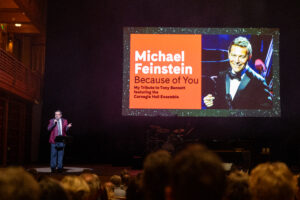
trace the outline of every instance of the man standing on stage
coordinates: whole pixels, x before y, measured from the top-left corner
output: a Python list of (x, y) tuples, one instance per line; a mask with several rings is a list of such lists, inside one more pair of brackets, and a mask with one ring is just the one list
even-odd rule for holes
[(64, 150), (65, 144), (62, 142), (55, 142), (56, 135), (57, 136), (66, 136), (66, 133), (72, 125), (70, 122), (68, 125), (68, 121), (66, 119), (62, 118), (62, 113), (60, 110), (56, 110), (58, 111), (55, 111), (55, 118), (49, 120), (48, 131), (51, 132), (49, 140), (49, 142), (51, 145), (51, 158), (50, 162), (51, 172), (55, 172), (57, 167), (57, 171), (61, 173), (63, 169), (63, 160)]
[(215, 91), (211, 94), (209, 94), (203, 98), (204, 103), (208, 108), (217, 109), (270, 109), (272, 106), (272, 96), (268, 89), (268, 87), (264, 78), (248, 66), (248, 62), (251, 58), (252, 54), (252, 47), (250, 43), (247, 38), (243, 37), (236, 37), (231, 43), (228, 50), (228, 55), (230, 67), (225, 71), (220, 72), (216, 79), (215, 84)]

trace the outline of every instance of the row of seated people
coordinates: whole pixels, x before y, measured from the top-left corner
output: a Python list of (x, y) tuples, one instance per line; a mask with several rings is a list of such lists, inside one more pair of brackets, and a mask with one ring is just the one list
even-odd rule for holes
[(224, 169), (220, 158), (214, 153), (203, 146), (199, 145), (191, 145), (186, 148), (173, 157), (166, 151), (161, 150), (150, 154), (145, 158), (143, 171), (137, 175), (133, 176), (129, 174), (127, 170), (123, 170), (120, 175), (115, 175), (111, 177), (109, 182), (101, 182), (98, 174), (88, 173), (83, 173), (77, 176), (65, 176), (62, 180), (57, 180), (47, 176), (35, 178), (21, 167), (9, 167), (0, 169), (0, 200), (121, 200), (125, 199), (130, 200), (187, 200), (191, 199), (214, 200), (300, 200), (299, 181), (298, 176), (292, 173), (286, 164), (280, 162), (259, 164), (249, 173), (237, 170), (235, 170), (227, 174)]

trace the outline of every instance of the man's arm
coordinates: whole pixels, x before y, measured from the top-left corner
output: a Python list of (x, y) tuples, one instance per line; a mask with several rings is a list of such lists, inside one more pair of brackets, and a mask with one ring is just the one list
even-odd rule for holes
[(68, 124), (68, 121), (66, 119), (66, 125), (67, 123), (66, 129), (65, 127), (66, 132), (72, 127), (72, 123)]
[(53, 121), (55, 120), (49, 120), (49, 123), (47, 129), (48, 131), (52, 131), (52, 130), (56, 125), (57, 124)]

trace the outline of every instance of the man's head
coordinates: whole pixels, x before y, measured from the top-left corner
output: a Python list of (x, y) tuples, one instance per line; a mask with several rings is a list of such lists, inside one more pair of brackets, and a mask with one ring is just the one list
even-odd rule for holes
[(171, 165), (171, 169), (170, 186), (166, 188), (166, 198), (169, 200), (198, 199), (207, 200), (211, 199), (218, 200), (222, 199), (225, 188), (226, 179), (225, 175), (225, 171), (219, 158), (215, 154), (204, 147), (200, 145), (192, 145), (180, 152), (173, 160)]
[(249, 183), (250, 191), (254, 200), (290, 200), (294, 199), (296, 193), (297, 187), (297, 181), (294, 177), (292, 173), (285, 164), (280, 162), (274, 163), (264, 163), (259, 165), (252, 170), (250, 176)]
[(60, 110), (56, 110), (55, 113), (55, 119), (60, 119), (62, 116), (62, 112)]
[(240, 37), (235, 38), (231, 43), (228, 50), (228, 56), (230, 65), (234, 72), (238, 73), (242, 71), (246, 66), (252, 55), (252, 48), (250, 43), (248, 39), (240, 36)]
[(40, 189), (39, 185), (35, 179), (27, 172), (22, 168), (10, 167), (8, 168), (0, 169), (0, 199), (5, 200), (20, 200), (24, 199), (33, 200), (39, 200), (40, 198)]

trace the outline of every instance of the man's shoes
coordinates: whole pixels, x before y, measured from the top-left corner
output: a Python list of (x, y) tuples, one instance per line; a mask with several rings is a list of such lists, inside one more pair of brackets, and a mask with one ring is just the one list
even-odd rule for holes
[(61, 168), (57, 170), (57, 173), (63, 173), (63, 169)]
[(56, 173), (56, 169), (55, 168), (51, 168), (51, 173)]

